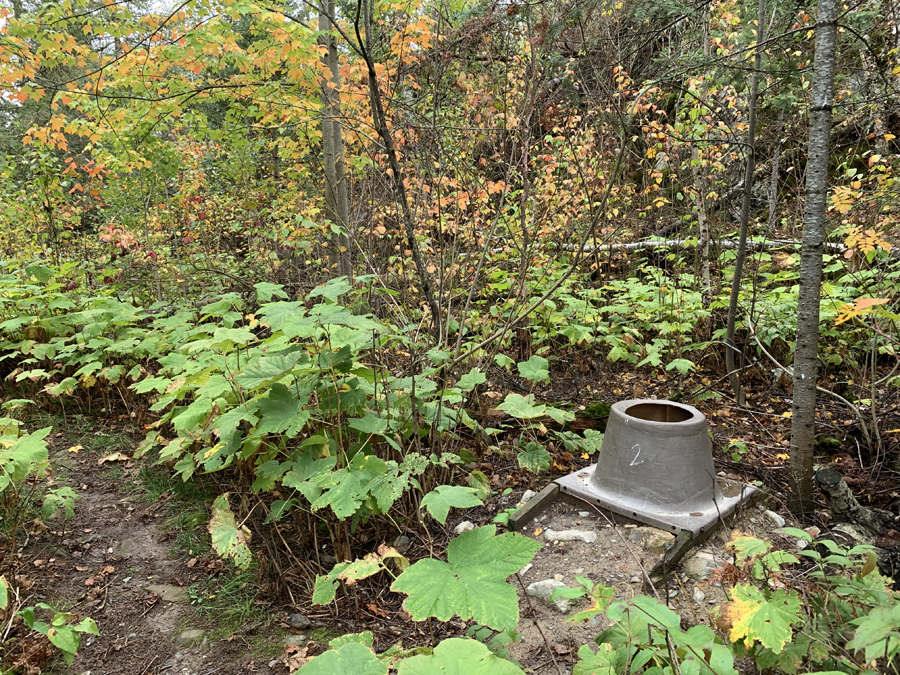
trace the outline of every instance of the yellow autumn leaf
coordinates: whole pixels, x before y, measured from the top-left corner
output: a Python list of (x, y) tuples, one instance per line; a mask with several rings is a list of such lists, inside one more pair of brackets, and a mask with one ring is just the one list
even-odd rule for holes
[(216, 445), (208, 449), (204, 454), (204, 459), (207, 459), (217, 452), (222, 446), (221, 442), (216, 444)]
[(76, 453), (83, 449), (83, 445), (77, 445), (67, 448), (68, 452), (72, 453)]

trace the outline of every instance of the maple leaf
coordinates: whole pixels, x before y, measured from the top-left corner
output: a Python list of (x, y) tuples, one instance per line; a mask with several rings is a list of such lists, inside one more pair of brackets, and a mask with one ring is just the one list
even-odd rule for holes
[(777, 589), (768, 600), (760, 590), (750, 584), (738, 584), (732, 590), (732, 601), (726, 609), (725, 616), (731, 623), (730, 639), (735, 642), (743, 639), (748, 649), (757, 641), (777, 654), (781, 652), (793, 636), (792, 625), (802, 621), (799, 615), (800, 607), (798, 594)]

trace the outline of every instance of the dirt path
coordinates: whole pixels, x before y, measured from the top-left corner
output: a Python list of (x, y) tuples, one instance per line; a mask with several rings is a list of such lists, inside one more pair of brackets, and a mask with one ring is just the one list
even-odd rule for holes
[[(43, 671), (64, 675), (147, 675), (154, 674), (205, 675), (255, 672), (288, 673), (280, 659), (286, 641), (301, 642), (306, 637), (293, 634), (277, 621), (279, 612), (270, 607), (254, 606), (252, 579), (235, 577), (216, 556), (207, 555), (203, 511), (193, 512), (180, 496), (165, 491), (155, 494), (168, 478), (125, 456), (100, 462), (114, 452), (129, 453), (126, 435), (102, 432), (66, 433), (54, 437), (52, 461), (60, 481), (66, 481), (78, 494), (74, 521), (52, 521), (50, 529), (32, 538), (25, 552), (26, 560), (34, 560), (35, 599), (96, 620), (101, 635), (86, 635), (74, 664), (67, 668), (61, 659)], [(216, 593), (225, 593), (221, 602), (236, 605), (217, 613)], [(98, 440), (92, 448), (70, 452), (68, 448)]]

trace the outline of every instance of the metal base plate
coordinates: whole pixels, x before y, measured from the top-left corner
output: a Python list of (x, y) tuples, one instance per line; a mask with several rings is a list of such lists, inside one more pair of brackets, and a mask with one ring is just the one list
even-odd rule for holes
[(721, 521), (733, 514), (739, 505), (749, 502), (758, 492), (757, 488), (724, 478), (716, 478), (723, 496), (704, 511), (687, 513), (679, 512), (666, 512), (650, 505), (625, 504), (620, 496), (607, 493), (591, 484), (591, 477), (598, 466), (595, 464), (577, 472), (556, 480), (562, 494), (578, 497), (620, 516), (675, 533), (686, 530), (697, 536), (715, 529)]

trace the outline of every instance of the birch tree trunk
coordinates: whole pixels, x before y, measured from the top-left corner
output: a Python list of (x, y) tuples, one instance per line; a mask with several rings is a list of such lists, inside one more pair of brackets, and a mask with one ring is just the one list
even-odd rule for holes
[(791, 509), (796, 513), (812, 511), (817, 365), (820, 300), (828, 187), (828, 172), (837, 41), (838, 0), (820, 0), (818, 6), (814, 71), (810, 105), (805, 197), (801, 254), (799, 299), (793, 372), (793, 404), (790, 453)]
[[(745, 401), (745, 392), (741, 384), (739, 369), (736, 364), (735, 327), (744, 264), (746, 257), (746, 242), (748, 234), (750, 211), (755, 172), (755, 157), (756, 153), (755, 132), (759, 90), (759, 79), (765, 35), (766, 5), (765, 0), (759, 0), (758, 9), (758, 28), (749, 102), (749, 109), (747, 153), (740, 231), (730, 298), (726, 332), (726, 364), (729, 379), (738, 405), (743, 405)], [(743, 350), (741, 352), (741, 367), (743, 367)]]
[(327, 75), (322, 82), (322, 99), (323, 107), (321, 125), (326, 196), (326, 217), (341, 230), (332, 234), (330, 250), (331, 267), (341, 275), (349, 276), (351, 272), (348, 230), (349, 224), (349, 202), (345, 168), (340, 105), (340, 74), (336, 41), (332, 33), (335, 8), (335, 0), (323, 0), (319, 10), (318, 26), (326, 49), (322, 59)]

